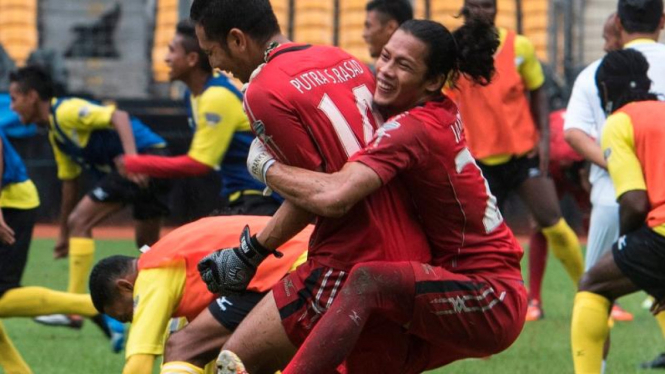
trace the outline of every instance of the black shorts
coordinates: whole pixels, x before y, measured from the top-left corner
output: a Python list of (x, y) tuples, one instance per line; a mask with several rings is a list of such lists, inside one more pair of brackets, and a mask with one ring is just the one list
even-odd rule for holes
[(665, 296), (665, 238), (646, 226), (644, 226), (639, 229), (631, 233), (620, 237), (618, 241), (613, 245), (612, 250), (614, 261), (623, 274), (637, 286), (652, 296), (657, 300), (662, 300)]
[(208, 308), (215, 319), (223, 326), (230, 331), (234, 331), (245, 317), (266, 294), (267, 293), (263, 293), (248, 292), (240, 296), (227, 296), (218, 298), (211, 303)]
[(539, 166), (540, 161), (538, 156), (530, 157), (522, 156), (511, 158), (508, 162), (497, 165), (486, 165), (479, 161), (478, 164), (482, 171), (484, 176), (488, 182), (491, 192), (497, 199), (500, 208), (502, 206), (510, 192), (514, 191), (522, 185), (527, 179), (542, 176)]
[(30, 209), (26, 210), (22, 209), (3, 208), (2, 213), (5, 221), (8, 226), (14, 230), (16, 242), (12, 245), (7, 245), (0, 242), (0, 297), (7, 291), (14, 288), (20, 287), (20, 283), (26, 264), (34, 226), (37, 214), (37, 209)]
[(273, 216), (281, 204), (276, 200), (270, 196), (254, 195), (242, 195), (233, 202), (229, 202), (227, 206), (219, 210), (219, 215), (244, 215), (267, 216)]
[[(104, 203), (121, 203), (133, 205), (133, 217), (138, 220), (145, 220), (167, 216), (171, 213), (168, 204), (168, 197), (171, 187), (171, 182), (166, 179), (161, 179), (151, 178), (147, 187), (143, 188), (121, 176), (116, 170), (104, 176), (87, 195), (95, 202)], [(164, 149), (152, 149), (142, 153), (157, 155), (166, 155), (169, 153)]]

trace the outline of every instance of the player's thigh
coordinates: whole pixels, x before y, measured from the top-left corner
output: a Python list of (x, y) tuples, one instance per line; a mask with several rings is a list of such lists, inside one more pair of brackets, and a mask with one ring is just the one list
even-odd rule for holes
[(103, 202), (95, 200), (88, 195), (86, 195), (78, 203), (68, 218), (68, 223), (70, 230), (70, 235), (74, 236), (86, 234), (90, 230), (98, 224), (104, 219), (123, 208), (124, 204), (119, 202)]
[(232, 351), (238, 355), (250, 373), (266, 373), (271, 374), (285, 367), (296, 352), (296, 348), (290, 341), (282, 324), (280, 314), (271, 291), (261, 300), (240, 324), (224, 346), (223, 349)]
[(482, 357), (500, 352), (512, 344), (523, 328), (527, 302), (526, 291), (521, 281), (492, 279), (453, 273), (439, 267), (427, 268), (413, 267), (416, 274), (416, 300), (414, 312), (409, 332), (431, 346), (423, 352), (431, 352), (426, 367), (433, 368), (459, 359), (471, 357)]
[(550, 178), (543, 176), (538, 176), (525, 179), (518, 188), (517, 191), (520, 197), (524, 202), (540, 227), (549, 227), (557, 223), (561, 217), (561, 213), (555, 187), (553, 182)]
[(215, 359), (221, 348), (228, 339), (232, 332), (220, 323), (212, 314), (210, 310), (206, 308), (190, 323), (179, 331), (171, 335), (167, 342), (164, 357), (164, 362), (181, 361), (188, 362), (198, 366), (202, 366)]
[(619, 214), (617, 205), (594, 205), (591, 211), (590, 224), (586, 249), (585, 268), (587, 272), (605, 253), (609, 252), (614, 242), (617, 242), (619, 231)]
[(135, 237), (137, 248), (141, 248), (144, 244), (150, 246), (157, 242), (159, 238), (162, 224), (162, 218), (160, 217), (148, 218), (150, 219), (137, 220), (135, 223)]

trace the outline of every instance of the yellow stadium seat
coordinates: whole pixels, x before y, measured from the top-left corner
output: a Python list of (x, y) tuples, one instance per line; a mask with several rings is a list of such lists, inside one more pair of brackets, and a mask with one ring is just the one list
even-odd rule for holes
[(286, 32), (289, 22), (289, 0), (272, 0), (270, 1), (279, 24), (283, 32)]
[[(294, 26), (297, 27), (313, 26), (317, 26), (321, 28), (332, 28), (333, 23), (333, 15), (331, 12), (315, 11), (310, 11), (308, 12), (301, 12), (295, 15)], [(330, 30), (332, 33), (332, 29)]]
[(366, 8), (367, 0), (340, 0), (339, 3), (341, 14), (346, 15), (346, 14), (342, 12), (351, 11), (355, 11), (359, 10), (363, 12), (364, 12)]
[(425, 19), (426, 17), (426, 4), (427, 0), (415, 0), (413, 1), (414, 11), (414, 17), (417, 19)]
[(296, 12), (303, 10), (319, 10), (328, 11), (332, 12), (334, 7), (334, 2), (330, 0), (295, 0), (295, 8)]
[(366, 16), (364, 11), (361, 12), (357, 11), (349, 11), (339, 18), (339, 26), (343, 29), (347, 27), (354, 27), (358, 26), (363, 27), (365, 20)]

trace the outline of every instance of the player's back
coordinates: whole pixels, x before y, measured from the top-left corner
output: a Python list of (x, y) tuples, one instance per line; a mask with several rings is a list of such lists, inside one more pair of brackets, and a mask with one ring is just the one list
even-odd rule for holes
[[(251, 82), (245, 96), (245, 107), (255, 132), (281, 162), (290, 165), (330, 173), (340, 170), (351, 155), (363, 148), (372, 137), (378, 121), (372, 110), (372, 94), (375, 88), (374, 78), (367, 68), (353, 57), (340, 49), (332, 47), (286, 44), (272, 51), (268, 62)], [(390, 183), (357, 204), (342, 218), (318, 218), (310, 249), (309, 256), (328, 266), (344, 269), (350, 268), (354, 263), (375, 260), (405, 260), (428, 261), (429, 249), (415, 218), (405, 190), (399, 183)]]
[(523, 251), (504, 222), (489, 187), (466, 144), (462, 123), (455, 104), (446, 96), (410, 110), (395, 119), (404, 130), (416, 135), (426, 151), (416, 165), (407, 170), (403, 177), (415, 203), (433, 251), (433, 263), (454, 271), (469, 274), (497, 275), (521, 280), (520, 261)]

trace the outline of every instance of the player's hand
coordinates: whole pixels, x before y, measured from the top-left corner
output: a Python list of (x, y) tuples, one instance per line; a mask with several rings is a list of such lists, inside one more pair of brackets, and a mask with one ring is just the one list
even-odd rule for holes
[(0, 241), (8, 245), (13, 245), (15, 242), (15, 234), (12, 228), (8, 226), (4, 220), (4, 218), (1, 211), (0, 212)]
[(247, 168), (252, 177), (266, 185), (266, 175), (268, 170), (275, 162), (275, 158), (263, 143), (256, 137), (251, 144), (248, 154), (247, 161)]
[(55, 246), (54, 249), (53, 255), (54, 259), (62, 259), (67, 257), (69, 249), (68, 244), (68, 239), (69, 238), (60, 236), (57, 241)]
[(120, 155), (114, 158), (114, 162), (116, 167), (116, 169), (120, 175), (126, 178), (127, 178), (128, 175), (126, 170), (125, 163), (124, 155)]
[(269, 255), (274, 253), (281, 258), (281, 253), (275, 251), (271, 251), (260, 244), (255, 236), (250, 236), (249, 226), (246, 226), (241, 234), (238, 247), (228, 248), (219, 250), (203, 258), (198, 264), (198, 270), (209, 291), (224, 296), (238, 295), (244, 293), (253, 277), (259, 264)]
[(148, 187), (150, 179), (148, 176), (141, 174), (135, 174), (131, 173), (126, 176), (127, 179), (136, 184), (141, 188), (144, 189)]

